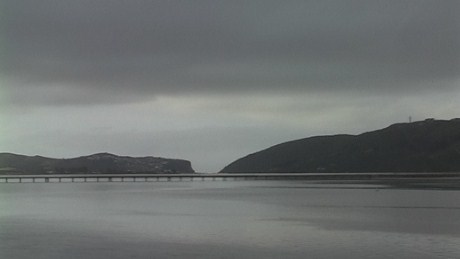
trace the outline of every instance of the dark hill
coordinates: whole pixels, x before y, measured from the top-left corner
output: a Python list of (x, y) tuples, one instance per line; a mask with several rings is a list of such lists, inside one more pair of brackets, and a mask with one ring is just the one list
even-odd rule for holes
[(79, 173), (192, 173), (194, 172), (189, 161), (176, 159), (171, 159), (152, 157), (138, 157), (118, 156), (107, 153), (102, 153), (68, 159), (57, 159), (38, 156), (27, 156), (8, 153), (0, 153), (0, 173), (5, 174), (45, 174), (52, 173), (56, 174)]
[(419, 122), (395, 124), (383, 129), (356, 135), (341, 135), (312, 137), (288, 142), (277, 145), (237, 160), (224, 168), (221, 172), (230, 173), (259, 172), (309, 172), (313, 173), (326, 172), (336, 173), (347, 172), (443, 172), (460, 171), (460, 119), (444, 120), (427, 119)]

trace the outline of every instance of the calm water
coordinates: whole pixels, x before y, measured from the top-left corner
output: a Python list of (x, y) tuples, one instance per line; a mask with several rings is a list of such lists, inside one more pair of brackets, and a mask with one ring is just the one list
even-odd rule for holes
[(324, 185), (299, 182), (254, 181), (250, 182), (184, 182), (150, 183), (122, 183), (0, 184), (0, 258), (86, 258), (322, 258), (460, 258), (460, 191), (404, 189), (387, 189), (366, 185)]

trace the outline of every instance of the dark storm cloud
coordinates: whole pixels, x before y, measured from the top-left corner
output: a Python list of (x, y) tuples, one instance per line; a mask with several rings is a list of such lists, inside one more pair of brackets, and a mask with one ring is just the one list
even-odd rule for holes
[[(217, 0), (201, 1), (81, 0), (77, 1), (63, 0), (3, 0), (1, 24), (3, 45), (2, 52), (1, 76), (6, 81), (3, 85), (11, 95), (11, 103), (79, 104), (135, 101), (163, 94), (242, 93), (252, 92), (327, 91), (395, 92), (420, 89), (426, 85), (419, 82), (456, 79), (460, 70), (460, 1), (368, 1), (229, 1)], [(48, 92), (45, 97), (35, 94), (43, 90)], [(448, 88), (451, 83), (438, 86)]]

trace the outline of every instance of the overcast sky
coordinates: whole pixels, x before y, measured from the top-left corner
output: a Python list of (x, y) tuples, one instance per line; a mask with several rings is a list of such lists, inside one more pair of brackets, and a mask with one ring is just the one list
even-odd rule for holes
[(134, 156), (156, 156), (189, 159), (196, 171), (215, 172), (239, 157), (285, 141), (317, 135), (344, 133), (356, 134), (384, 127), (394, 123), (428, 118), (449, 119), (460, 116), (460, 1), (438, 0), (360, 1), (216, 0), (0, 0), (0, 151), (65, 158), (103, 152)]

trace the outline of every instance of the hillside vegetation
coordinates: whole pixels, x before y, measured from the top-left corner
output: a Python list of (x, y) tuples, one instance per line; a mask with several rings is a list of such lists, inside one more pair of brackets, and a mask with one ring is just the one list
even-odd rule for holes
[(185, 160), (161, 158), (148, 156), (149, 157), (139, 157), (119, 156), (107, 153), (102, 153), (68, 159), (58, 159), (39, 156), (27, 156), (8, 153), (0, 153), (0, 174), (58, 174), (81, 173), (192, 173), (194, 172), (189, 161)]
[(259, 172), (310, 172), (314, 173), (327, 172), (335, 173), (348, 172), (445, 172), (460, 171), (460, 119), (444, 120), (427, 119), (423, 121), (395, 124), (383, 129), (356, 135), (345, 135), (317, 136), (283, 143), (239, 159), (225, 167), (221, 172), (230, 173)]

